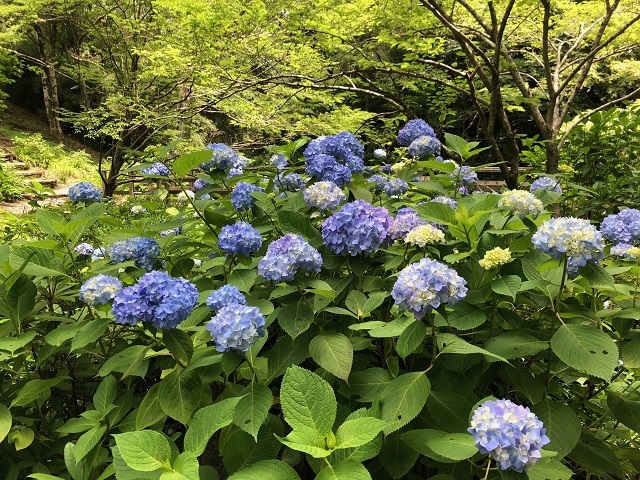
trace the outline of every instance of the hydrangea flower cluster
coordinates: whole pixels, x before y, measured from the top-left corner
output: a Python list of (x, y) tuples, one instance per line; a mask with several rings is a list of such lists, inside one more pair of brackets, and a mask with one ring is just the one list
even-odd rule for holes
[(399, 210), (389, 229), (389, 236), (392, 241), (400, 238), (404, 239), (409, 232), (418, 226), (427, 224), (428, 222), (422, 219), (412, 207), (406, 207)]
[(314, 248), (302, 237), (298, 235), (290, 233), (277, 240), (269, 244), (265, 255), (258, 264), (258, 273), (265, 279), (277, 282), (286, 281), (292, 281), (297, 272), (301, 270), (312, 272), (319, 272), (322, 264), (322, 259), (319, 252)]
[(242, 353), (246, 352), (259, 338), (264, 336), (264, 331), (265, 319), (258, 308), (235, 303), (223, 306), (212, 318), (207, 324), (206, 327), (216, 345), (217, 352), (225, 352), (231, 350), (236, 350)]
[(133, 236), (126, 240), (118, 241), (107, 247), (106, 251), (106, 255), (113, 263), (121, 263), (132, 259), (136, 265), (149, 271), (153, 269), (158, 256), (160, 252), (160, 247), (156, 240), (151, 238), (137, 236)]
[(408, 183), (400, 178), (390, 178), (384, 185), (383, 189), (385, 194), (389, 197), (398, 197), (405, 193), (408, 189)]
[(458, 190), (463, 189), (465, 190), (460, 193), (467, 194), (475, 189), (478, 179), (477, 173), (473, 171), (471, 167), (465, 166), (460, 167), (456, 166), (451, 176), (455, 178), (457, 182), (456, 187)]
[(444, 304), (453, 304), (465, 297), (467, 291), (465, 279), (459, 276), (456, 271), (435, 260), (424, 258), (418, 262), (409, 265), (399, 272), (396, 282), (392, 290), (392, 295), (396, 304), (402, 309), (406, 309), (413, 313), (418, 320), (426, 314)]
[(400, 145), (409, 146), (417, 139), (424, 136), (436, 138), (435, 130), (425, 121), (421, 119), (415, 119), (407, 122), (403, 128), (398, 132), (397, 140)]
[(140, 205), (135, 205), (131, 207), (131, 213), (136, 214), (136, 215), (144, 213), (147, 211), (146, 208), (145, 208)]
[(74, 251), (81, 255), (87, 256), (92, 254), (94, 251), (94, 249), (92, 245), (87, 243), (81, 243), (74, 247)]
[(369, 176), (368, 182), (374, 184), (373, 187), (373, 191), (377, 193), (379, 193), (383, 191), (385, 187), (385, 186), (388, 182), (388, 177), (385, 176), (380, 174), (375, 174), (370, 177)]
[(636, 259), (640, 258), (640, 247), (636, 247), (630, 244), (621, 243), (614, 246), (610, 248), (610, 255), (612, 256), (624, 258), (631, 258)]
[(640, 210), (630, 208), (622, 210), (618, 213), (607, 216), (602, 222), (600, 230), (605, 238), (615, 243), (622, 243), (635, 244), (640, 242)]
[(557, 259), (562, 259), (566, 254), (569, 274), (577, 274), (578, 268), (588, 263), (597, 264), (603, 257), (603, 248), (602, 235), (587, 220), (570, 217), (561, 217), (545, 221), (538, 229), (532, 238), (532, 242), (536, 249)]
[(68, 191), (68, 198), (73, 202), (102, 202), (102, 195), (100, 189), (92, 184), (88, 182), (80, 182), (71, 186)]
[(200, 165), (201, 169), (206, 172), (211, 172), (212, 170), (219, 169), (223, 170), (229, 168), (237, 168), (243, 164), (243, 163), (238, 154), (230, 147), (222, 143), (208, 144), (205, 148), (212, 151), (212, 159)]
[(270, 161), (278, 170), (282, 170), (285, 169), (288, 164), (288, 162), (284, 155), (280, 154), (276, 154), (271, 157)]
[(524, 190), (513, 189), (503, 193), (498, 203), (498, 207), (503, 211), (518, 215), (519, 218), (524, 218), (528, 215), (531, 214), (534, 219), (545, 210), (541, 201), (531, 193)]
[(263, 192), (264, 188), (258, 186), (247, 182), (239, 182), (232, 191), (231, 196), (231, 202), (234, 209), (239, 212), (251, 209), (255, 203), (255, 199), (251, 194), (251, 192)]
[(532, 182), (530, 186), (530, 192), (541, 190), (552, 191), (557, 193), (562, 194), (562, 188), (558, 180), (550, 177), (540, 177)]
[(439, 155), (441, 151), (441, 145), (438, 139), (433, 136), (424, 135), (416, 139), (409, 145), (408, 149), (410, 156), (422, 159), (434, 156)]
[(276, 184), (280, 190), (293, 192), (298, 191), (304, 189), (305, 185), (305, 179), (300, 175), (296, 173), (291, 173), (284, 176), (278, 175), (276, 177)]
[(88, 305), (93, 306), (100, 304), (105, 304), (112, 300), (122, 288), (122, 283), (115, 277), (102, 274), (98, 274), (84, 282), (80, 289), (79, 299)]
[(504, 249), (500, 247), (495, 247), (485, 253), (484, 257), (478, 262), (480, 266), (487, 270), (506, 264), (512, 260), (511, 253), (509, 249)]
[(380, 172), (388, 174), (391, 174), (392, 170), (392, 165), (390, 164), (385, 164), (380, 167)]
[(306, 163), (306, 173), (320, 180), (329, 180), (342, 187), (351, 181), (352, 174), (362, 172), (364, 168), (364, 148), (354, 135), (348, 132), (344, 132), (331, 136), (319, 137), (311, 141), (304, 152)]
[(387, 153), (384, 149), (380, 148), (373, 150), (373, 154), (374, 158), (381, 160), (386, 158), (387, 157)]
[(134, 325), (139, 322), (150, 322), (158, 329), (170, 329), (175, 328), (190, 315), (198, 300), (199, 293), (196, 287), (184, 278), (173, 278), (167, 272), (153, 271), (141, 277), (137, 284), (123, 289), (115, 297), (112, 310), (116, 323)]
[(195, 193), (189, 190), (184, 190), (186, 191), (181, 191), (177, 196), (177, 202), (180, 203), (185, 203), (189, 201), (189, 199), (194, 199), (195, 197)]
[(331, 181), (320, 181), (306, 188), (303, 193), (304, 199), (307, 205), (322, 210), (335, 210), (342, 202), (346, 200), (346, 196), (341, 188)]
[(475, 410), (468, 431), (473, 437), (479, 451), (484, 454), (490, 454), (502, 470), (511, 469), (520, 473), (534, 464), (541, 456), (540, 449), (550, 442), (543, 424), (529, 408), (518, 405), (508, 400), (487, 400)]
[(206, 299), (206, 303), (209, 308), (215, 312), (217, 312), (223, 307), (232, 304), (237, 304), (246, 305), (246, 298), (236, 286), (226, 284), (209, 294)]
[(440, 203), (448, 206), (455, 210), (457, 208), (458, 204), (456, 200), (446, 196), (437, 196), (430, 200), (432, 202)]
[(196, 192), (206, 187), (211, 185), (211, 183), (199, 178), (194, 181), (193, 186), (193, 191)]
[(161, 162), (156, 162), (150, 166), (143, 169), (141, 171), (142, 174), (161, 176), (169, 176), (170, 172), (169, 168)]
[(178, 235), (182, 233), (182, 227), (180, 226), (181, 227), (177, 227), (170, 229), (161, 231), (160, 234), (163, 237), (173, 234)]
[(376, 250), (387, 241), (389, 229), (393, 220), (384, 207), (375, 207), (362, 200), (357, 200), (343, 206), (341, 210), (333, 214), (322, 223), (322, 236), (324, 244), (332, 251), (337, 254), (348, 255), (369, 254)]
[(259, 232), (250, 224), (246, 222), (236, 222), (235, 224), (223, 226), (218, 237), (218, 247), (227, 255), (237, 253), (244, 256), (249, 256), (260, 248), (263, 240)]
[(408, 232), (405, 237), (405, 242), (412, 245), (416, 245), (420, 247), (424, 247), (429, 244), (440, 243), (445, 240), (445, 234), (433, 224), (427, 223), (426, 224), (417, 226)]

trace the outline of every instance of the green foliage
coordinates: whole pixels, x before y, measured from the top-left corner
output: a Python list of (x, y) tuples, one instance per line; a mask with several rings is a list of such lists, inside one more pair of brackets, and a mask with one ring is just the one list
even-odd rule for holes
[(21, 198), (25, 190), (25, 183), (24, 179), (5, 163), (0, 165), (0, 200), (5, 201), (12, 201)]

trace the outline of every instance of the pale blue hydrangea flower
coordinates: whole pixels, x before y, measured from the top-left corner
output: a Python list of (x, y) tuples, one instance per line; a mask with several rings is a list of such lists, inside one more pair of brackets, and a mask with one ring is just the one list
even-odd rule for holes
[(221, 143), (207, 145), (206, 149), (212, 151), (212, 159), (200, 165), (201, 169), (206, 172), (210, 172), (217, 169), (224, 170), (240, 163), (239, 155), (230, 147)]
[(276, 176), (275, 183), (280, 190), (293, 192), (298, 191), (304, 189), (306, 180), (300, 175), (296, 173), (291, 173), (283, 176), (279, 174)]
[(460, 193), (464, 194), (468, 194), (475, 189), (478, 179), (477, 173), (473, 171), (471, 167), (467, 166), (460, 167), (456, 167), (451, 175), (457, 181), (456, 187), (458, 190), (463, 189)]
[(383, 188), (384, 193), (389, 197), (398, 197), (404, 194), (408, 189), (408, 183), (402, 179), (396, 178), (390, 178)]
[(242, 353), (246, 352), (259, 338), (264, 336), (264, 331), (265, 319), (258, 308), (239, 304), (230, 304), (221, 308), (217, 313), (207, 324), (206, 327), (215, 343), (217, 352), (225, 352), (231, 350), (236, 350)]
[(398, 211), (394, 220), (393, 220), (389, 229), (389, 237), (391, 240), (404, 239), (408, 233), (416, 227), (427, 224), (428, 222), (422, 219), (414, 209), (410, 207), (405, 207)]
[(173, 234), (178, 235), (182, 233), (182, 228), (181, 226), (161, 231), (160, 234), (163, 237), (165, 237), (171, 234)]
[(141, 170), (141, 173), (144, 174), (160, 176), (169, 176), (170, 172), (169, 168), (161, 162), (156, 162), (150, 166), (145, 168)]
[(620, 213), (608, 215), (602, 222), (600, 230), (606, 239), (615, 243), (624, 243), (635, 244), (640, 242), (640, 210), (629, 208), (620, 211)]
[(235, 286), (226, 284), (224, 285), (207, 296), (206, 303), (208, 307), (216, 313), (224, 306), (232, 304), (237, 304), (246, 305), (246, 296)]
[(381, 160), (386, 158), (387, 157), (387, 153), (384, 149), (380, 148), (373, 150), (373, 154), (374, 158)]
[(100, 189), (92, 184), (88, 182), (80, 182), (71, 186), (68, 191), (68, 198), (73, 202), (102, 202), (102, 195)]
[(93, 306), (100, 304), (105, 304), (112, 300), (122, 288), (122, 283), (115, 277), (102, 274), (98, 274), (84, 282), (80, 289), (79, 299), (88, 305)]
[(211, 185), (211, 183), (199, 178), (194, 181), (193, 186), (193, 191), (196, 192), (206, 187)]
[(93, 246), (88, 243), (81, 243), (74, 247), (74, 251), (81, 255), (87, 256), (93, 254), (94, 250)]
[(497, 205), (502, 211), (517, 215), (521, 219), (530, 214), (535, 219), (539, 214), (544, 212), (544, 208), (542, 202), (530, 192), (514, 189), (503, 193)]
[(640, 258), (640, 248), (630, 244), (621, 243), (614, 246), (610, 248), (610, 255), (616, 257), (637, 259)]
[(297, 272), (301, 270), (312, 272), (319, 272), (322, 264), (322, 259), (318, 251), (299, 235), (290, 233), (277, 240), (269, 244), (265, 255), (258, 264), (258, 273), (265, 279), (277, 282), (288, 281), (292, 281)]
[(389, 178), (383, 175), (379, 174), (373, 174), (368, 180), (369, 183), (373, 183), (373, 191), (377, 193), (383, 192), (386, 186), (389, 182)]
[(411, 143), (420, 137), (425, 136), (432, 137), (436, 137), (435, 131), (428, 123), (421, 119), (415, 119), (407, 122), (403, 128), (398, 132), (397, 140), (399, 144), (407, 147), (411, 145)]
[(285, 169), (288, 163), (287, 159), (281, 154), (276, 154), (271, 157), (270, 162), (279, 170)]
[(346, 196), (341, 188), (331, 181), (321, 181), (307, 187), (303, 193), (304, 199), (307, 205), (322, 210), (335, 210), (342, 202), (346, 200)]
[(570, 217), (561, 217), (545, 221), (538, 229), (532, 238), (532, 242), (536, 249), (557, 259), (562, 259), (566, 254), (568, 270), (571, 275), (577, 274), (578, 268), (587, 264), (597, 264), (603, 257), (603, 244), (600, 232), (586, 220)]
[(118, 241), (107, 247), (106, 252), (106, 256), (114, 263), (121, 263), (132, 259), (136, 265), (149, 271), (153, 269), (160, 251), (159, 245), (155, 239), (137, 236), (133, 236), (126, 240)]
[(540, 177), (532, 182), (530, 186), (530, 193), (538, 190), (544, 190), (551, 191), (562, 194), (562, 188), (558, 180), (550, 177)]
[(175, 328), (190, 315), (198, 300), (199, 293), (195, 285), (183, 278), (173, 278), (167, 272), (153, 271), (141, 277), (137, 284), (121, 290), (115, 297), (112, 310), (116, 323), (134, 325), (139, 322), (149, 322), (158, 329), (171, 329)]
[(397, 305), (402, 309), (406, 309), (413, 313), (418, 320), (433, 309), (445, 304), (451, 305), (464, 298), (467, 292), (466, 281), (454, 270), (435, 260), (424, 258), (418, 262), (409, 265), (399, 272), (396, 282), (392, 290), (392, 295)]
[(231, 202), (234, 209), (239, 212), (251, 209), (255, 202), (255, 198), (250, 194), (253, 192), (263, 192), (264, 188), (258, 186), (247, 182), (239, 182), (232, 191), (231, 196)]
[(322, 236), (324, 244), (332, 251), (337, 254), (354, 256), (360, 254), (368, 255), (382, 246), (388, 241), (389, 229), (393, 220), (384, 207), (376, 207), (362, 200), (357, 200), (343, 206), (341, 210), (333, 214), (322, 223)]
[(263, 240), (259, 232), (250, 224), (246, 222), (236, 222), (235, 224), (223, 226), (218, 237), (218, 247), (227, 255), (237, 253), (244, 256), (249, 256), (260, 248)]
[(140, 205), (135, 205), (131, 207), (131, 213), (136, 214), (136, 215), (145, 213), (147, 211), (146, 208), (145, 208)]
[(431, 202), (440, 203), (446, 205), (447, 205), (453, 209), (457, 209), (458, 203), (456, 200), (446, 196), (437, 196), (430, 200)]
[(413, 157), (421, 159), (439, 155), (441, 150), (441, 145), (438, 139), (432, 136), (423, 135), (414, 140), (408, 147), (409, 154)]
[(468, 431), (473, 437), (477, 448), (483, 454), (490, 454), (497, 463), (501, 470), (511, 469), (520, 473), (534, 464), (541, 456), (541, 448), (550, 442), (543, 424), (529, 408), (518, 405), (508, 400), (487, 400), (474, 411)]

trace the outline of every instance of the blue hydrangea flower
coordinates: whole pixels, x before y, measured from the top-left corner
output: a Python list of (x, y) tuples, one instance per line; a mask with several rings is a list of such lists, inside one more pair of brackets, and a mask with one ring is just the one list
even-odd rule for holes
[(628, 208), (623, 210), (616, 214), (608, 215), (602, 222), (600, 230), (606, 239), (615, 243), (622, 243), (635, 244), (640, 242), (640, 210)]
[(559, 180), (549, 177), (540, 177), (530, 184), (530, 193), (538, 190), (544, 190), (551, 191), (562, 194), (562, 189)]
[(121, 263), (132, 259), (136, 265), (149, 271), (153, 269), (160, 251), (159, 245), (155, 239), (137, 236), (133, 236), (126, 240), (118, 241), (107, 247), (106, 252), (106, 256), (114, 263)]
[(180, 226), (181, 227), (177, 227), (170, 229), (161, 231), (160, 234), (163, 237), (173, 234), (178, 235), (182, 233), (182, 227)]
[(545, 211), (542, 202), (530, 192), (514, 189), (503, 193), (497, 205), (503, 211), (518, 215), (519, 218), (524, 218), (528, 215), (531, 214), (534, 219), (541, 213)]
[(392, 178), (383, 186), (384, 193), (389, 197), (396, 197), (400, 196), (405, 193), (408, 189), (408, 183), (402, 179), (396, 178)]
[(374, 183), (373, 190), (374, 192), (379, 193), (383, 192), (389, 181), (388, 177), (380, 174), (373, 174), (368, 180), (369, 183)]
[(626, 258), (629, 256), (628, 253), (634, 246), (630, 244), (626, 243), (620, 243), (616, 245), (611, 247), (610, 251), (610, 255), (616, 257), (621, 257)]
[(169, 176), (170, 172), (169, 168), (161, 162), (157, 162), (152, 165), (141, 170), (141, 173), (144, 174), (162, 176)]
[(432, 199), (429, 201), (447, 205), (453, 209), (456, 209), (458, 205), (457, 201), (449, 197), (445, 196), (437, 196)]
[(441, 150), (441, 144), (436, 137), (424, 135), (416, 139), (409, 145), (408, 149), (410, 156), (422, 159), (434, 156), (439, 155)]
[(306, 173), (311, 176), (323, 181), (330, 181), (342, 187), (349, 183), (352, 178), (352, 172), (348, 167), (337, 162), (335, 158), (329, 155), (323, 154), (317, 154), (306, 159)]
[(508, 400), (487, 400), (474, 411), (468, 431), (473, 437), (477, 448), (482, 454), (490, 454), (502, 470), (511, 469), (520, 473), (534, 464), (541, 456), (541, 448), (550, 442), (542, 422), (528, 408), (516, 404)]
[(232, 304), (246, 305), (246, 296), (235, 286), (226, 284), (224, 285), (207, 296), (206, 303), (209, 308), (215, 312), (217, 312), (223, 307)]
[(381, 172), (387, 174), (391, 174), (392, 172), (392, 164), (385, 164), (381, 166), (380, 171)]
[(217, 352), (225, 352), (231, 350), (236, 350), (242, 353), (246, 352), (259, 338), (264, 336), (264, 331), (265, 319), (258, 308), (239, 304), (230, 304), (221, 308), (217, 313), (207, 324), (206, 327), (215, 343)]
[(105, 257), (106, 251), (101, 248), (95, 248), (91, 255), (91, 260), (94, 261), (102, 259), (106, 258)]
[(244, 256), (249, 256), (260, 248), (263, 240), (259, 232), (250, 224), (246, 222), (236, 222), (235, 224), (223, 226), (218, 237), (218, 247), (227, 255), (237, 253)]
[(94, 250), (93, 246), (87, 243), (81, 243), (74, 247), (74, 251), (81, 255), (87, 256), (93, 254)]
[(284, 176), (281, 176), (279, 173), (276, 177), (275, 183), (279, 189), (292, 192), (298, 191), (304, 189), (305, 185), (305, 179), (300, 175), (296, 173), (291, 173)]
[(121, 290), (115, 297), (112, 310), (116, 323), (134, 325), (139, 322), (149, 322), (158, 329), (171, 329), (175, 328), (190, 315), (198, 300), (199, 293), (196, 287), (184, 278), (173, 278), (167, 272), (153, 271), (141, 277), (137, 284)]
[(84, 282), (80, 289), (79, 299), (88, 305), (93, 306), (100, 304), (105, 304), (112, 300), (122, 288), (122, 283), (115, 277), (102, 274), (98, 274)]
[(417, 213), (417, 212), (410, 207), (406, 207), (399, 210), (389, 229), (389, 235), (391, 240), (404, 239), (408, 232), (421, 225), (426, 225), (428, 222), (422, 219)]
[(387, 153), (384, 149), (380, 148), (373, 150), (373, 154), (374, 158), (381, 160), (386, 158), (387, 157)]
[(194, 181), (193, 186), (193, 191), (196, 192), (206, 187), (211, 185), (212, 184), (202, 179), (199, 178)]
[(603, 257), (603, 244), (600, 232), (586, 220), (570, 217), (561, 217), (548, 220), (543, 223), (532, 237), (532, 242), (536, 249), (557, 259), (561, 259), (566, 255), (567, 259), (568, 271), (572, 275), (577, 274), (578, 268), (588, 263), (597, 264)]
[(80, 182), (71, 186), (68, 191), (68, 198), (73, 202), (102, 202), (102, 195), (100, 189), (92, 184), (88, 182)]
[(239, 164), (240, 160), (239, 155), (230, 147), (222, 143), (208, 144), (206, 149), (212, 151), (212, 159), (200, 165), (201, 169), (206, 172), (210, 172), (217, 169), (223, 170)]
[(360, 254), (368, 255), (386, 243), (389, 236), (389, 229), (393, 220), (385, 208), (381, 207), (375, 207), (362, 200), (357, 200), (343, 206), (341, 210), (333, 214), (322, 223), (322, 236), (324, 244), (332, 251), (337, 254), (354, 256)]
[(234, 188), (231, 194), (231, 202), (235, 210), (240, 212), (251, 209), (255, 203), (255, 199), (251, 194), (251, 192), (263, 192), (264, 188), (258, 186), (247, 182), (239, 182)]
[(436, 137), (434, 129), (425, 121), (421, 119), (409, 120), (402, 129), (398, 132), (397, 140), (399, 144), (407, 147), (411, 145), (411, 143), (420, 137), (425, 136), (432, 137)]
[(458, 275), (456, 271), (435, 260), (424, 258), (418, 262), (409, 265), (400, 271), (392, 291), (392, 295), (397, 305), (402, 309), (406, 309), (413, 313), (418, 320), (433, 309), (445, 304), (451, 305), (464, 298), (467, 292), (466, 280)]
[(456, 187), (458, 190), (463, 189), (466, 191), (462, 194), (467, 194), (475, 189), (478, 178), (477, 173), (473, 171), (471, 167), (467, 166), (460, 167), (456, 167), (451, 175), (451, 176), (455, 178), (457, 182)]
[(228, 179), (237, 176), (244, 174), (244, 169), (251, 161), (245, 157), (241, 155), (237, 155), (236, 159), (233, 159), (228, 174), (226, 178)]
[(281, 154), (277, 154), (272, 156), (270, 160), (273, 165), (279, 170), (285, 169), (288, 164), (288, 162), (286, 158)]
[(362, 172), (364, 168), (364, 148), (354, 135), (348, 132), (343, 132), (336, 135), (316, 138), (310, 142), (304, 152), (306, 163), (306, 173), (318, 179), (331, 181), (342, 187), (351, 181), (352, 174)]
[(307, 187), (303, 193), (304, 199), (307, 205), (322, 210), (335, 210), (342, 202), (346, 200), (346, 196), (341, 188), (331, 181), (321, 181)]
[(265, 255), (258, 264), (258, 273), (265, 279), (277, 282), (288, 281), (292, 281), (297, 272), (301, 270), (312, 272), (319, 272), (322, 264), (322, 259), (319, 252), (314, 248), (302, 237), (298, 235), (290, 233), (277, 240), (269, 244)]

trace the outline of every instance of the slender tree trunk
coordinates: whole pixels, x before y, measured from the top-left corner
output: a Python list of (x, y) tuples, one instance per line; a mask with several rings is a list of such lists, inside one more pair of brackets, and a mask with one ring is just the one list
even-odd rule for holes
[(558, 144), (557, 135), (552, 139), (548, 140), (545, 144), (546, 154), (546, 173), (550, 174), (554, 174), (558, 172), (558, 169), (560, 157), (560, 152)]
[(36, 22), (35, 27), (40, 58), (42, 62), (42, 72), (41, 76), (45, 109), (51, 135), (54, 139), (59, 141), (63, 139), (63, 134), (60, 122), (58, 117), (59, 113), (59, 103), (57, 79), (54, 63), (54, 53), (48, 44), (44, 25)]

